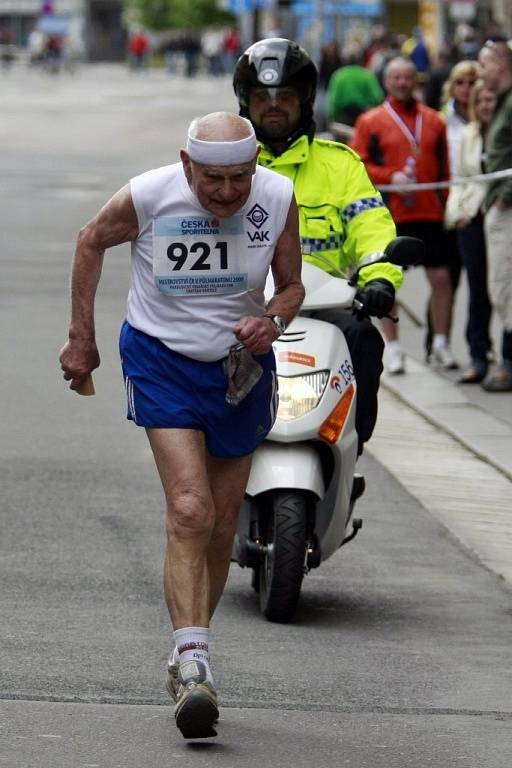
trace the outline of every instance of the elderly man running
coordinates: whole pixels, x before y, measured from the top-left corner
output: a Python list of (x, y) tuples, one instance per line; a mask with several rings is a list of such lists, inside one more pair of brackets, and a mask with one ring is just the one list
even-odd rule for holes
[[(209, 623), (223, 591), (229, 568), (233, 538), (255, 448), (267, 436), (275, 418), (277, 402), (275, 363), (272, 344), (299, 310), (303, 297), (297, 209), (291, 181), (256, 164), (258, 149), (253, 128), (247, 119), (220, 111), (192, 121), (180, 162), (141, 174), (117, 192), (79, 234), (72, 270), (70, 337), (59, 355), (65, 378), (76, 391), (100, 361), (95, 339), (94, 300), (106, 248), (131, 241), (131, 283), (126, 320), (121, 329), (120, 348), (128, 405), (128, 418), (146, 429), (167, 500), (167, 546), (164, 571), (165, 595), (174, 632), (175, 647), (168, 666), (167, 689), (176, 702), (175, 720), (185, 739), (213, 736), (219, 709), (209, 657)], [(265, 306), (264, 285), (271, 268), (276, 288), (273, 298)]]

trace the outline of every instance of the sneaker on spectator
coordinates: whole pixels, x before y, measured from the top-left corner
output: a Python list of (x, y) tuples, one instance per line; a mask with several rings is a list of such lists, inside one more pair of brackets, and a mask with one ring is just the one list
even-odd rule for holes
[(458, 384), (474, 384), (482, 382), (486, 378), (488, 365), (487, 360), (477, 359), (479, 358), (473, 358), (469, 366), (462, 374), (458, 380)]
[(512, 373), (507, 370), (499, 369), (489, 376), (482, 384), (483, 389), (488, 392), (512, 392)]
[(393, 349), (388, 351), (387, 360), (387, 370), (388, 374), (393, 375), (399, 375), (405, 373), (405, 355), (401, 349)]
[(460, 367), (453, 357), (449, 346), (445, 346), (432, 350), (431, 359), (433, 365), (446, 370), (455, 370)]

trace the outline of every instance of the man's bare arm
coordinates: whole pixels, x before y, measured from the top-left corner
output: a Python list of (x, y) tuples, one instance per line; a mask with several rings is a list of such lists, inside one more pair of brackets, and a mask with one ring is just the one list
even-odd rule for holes
[(77, 389), (92, 370), (99, 366), (100, 360), (95, 339), (94, 306), (95, 297), (102, 270), (105, 249), (136, 239), (138, 232), (138, 221), (128, 184), (113, 196), (92, 220), (81, 229), (78, 238), (72, 266), (71, 281), (71, 319), (68, 341), (61, 351), (60, 360), (65, 379), (71, 381), (70, 389)]
[(272, 263), (272, 270), (275, 286), (275, 293), (267, 306), (267, 312), (282, 317), (287, 326), (298, 312), (305, 296), (305, 290), (301, 279), (302, 259), (300, 240), (297, 204), (294, 197), (291, 202), (285, 227), (278, 241)]

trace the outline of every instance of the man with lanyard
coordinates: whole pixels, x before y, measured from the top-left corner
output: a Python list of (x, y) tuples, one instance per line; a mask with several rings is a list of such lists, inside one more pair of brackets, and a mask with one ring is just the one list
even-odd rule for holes
[[(446, 181), (449, 177), (449, 164), (445, 124), (439, 114), (416, 99), (417, 75), (415, 65), (408, 59), (397, 57), (389, 62), (385, 69), (384, 83), (388, 96), (383, 104), (360, 116), (356, 123), (351, 145), (363, 160), (370, 176), (375, 184), (397, 184), (406, 186), (412, 183)], [(399, 192), (390, 192), (387, 201), (397, 227), (397, 234), (416, 237), (425, 241), (426, 251), (425, 264), (427, 278), (431, 287), (430, 311), (433, 334), (432, 359), (435, 364), (446, 369), (457, 367), (449, 347), (453, 293), (449, 267), (453, 255), (444, 228), (444, 207), (447, 195), (445, 190), (420, 191), (411, 193), (404, 190)], [(388, 320), (383, 320), (383, 327), (388, 343), (388, 371), (395, 374), (404, 373), (404, 355), (398, 340), (398, 328)]]
[[(299, 209), (299, 223), (303, 258), (330, 273), (346, 276), (363, 261), (381, 254), (395, 235), (395, 228), (390, 214), (357, 155), (343, 144), (314, 138), (315, 124), (313, 118), (317, 71), (309, 55), (295, 42), (280, 37), (256, 42), (240, 57), (235, 68), (233, 83), (242, 115), (250, 118), (262, 147), (257, 162), (292, 179)], [(377, 395), (382, 369), (383, 342), (379, 332), (368, 319), (362, 319), (340, 310), (321, 310), (311, 314), (336, 325), (344, 332), (350, 351), (358, 386), (356, 421), (360, 451), (373, 432), (377, 416)], [(391, 311), (396, 291), (403, 281), (402, 269), (388, 263), (369, 265), (360, 271), (358, 298), (372, 314), (381, 317)]]
[[(304, 298), (296, 205), (291, 182), (257, 165), (258, 146), (251, 123), (231, 113), (214, 113), (193, 121), (179, 163), (143, 173), (124, 186), (80, 232), (72, 269), (72, 301), (69, 339), (59, 355), (65, 378), (76, 391), (100, 361), (95, 339), (94, 300), (106, 248), (131, 241), (131, 278), (127, 317), (121, 331), (120, 348), (128, 405), (128, 418), (146, 429), (167, 500), (167, 546), (164, 575), (165, 595), (174, 631), (175, 648), (169, 662), (167, 686), (176, 703), (175, 720), (186, 739), (216, 735), (213, 726), (219, 714), (209, 655), (209, 624), (227, 580), (234, 534), (251, 464), (251, 454), (271, 429), (276, 413), (276, 374), (272, 345), (297, 312)], [(265, 307), (264, 290), (269, 268), (274, 276), (275, 294)], [(263, 231), (266, 238), (256, 239), (253, 234)]]

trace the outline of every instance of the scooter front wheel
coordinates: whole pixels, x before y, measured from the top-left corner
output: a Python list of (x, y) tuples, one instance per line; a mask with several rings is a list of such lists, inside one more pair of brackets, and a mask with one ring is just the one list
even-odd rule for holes
[(307, 501), (305, 496), (295, 490), (280, 490), (269, 495), (268, 502), (263, 510), (260, 525), (264, 541), (264, 557), (259, 569), (260, 584), (259, 597), (261, 611), (269, 620), (284, 623), (291, 621), (296, 610), (304, 574), (304, 568), (307, 540)]

